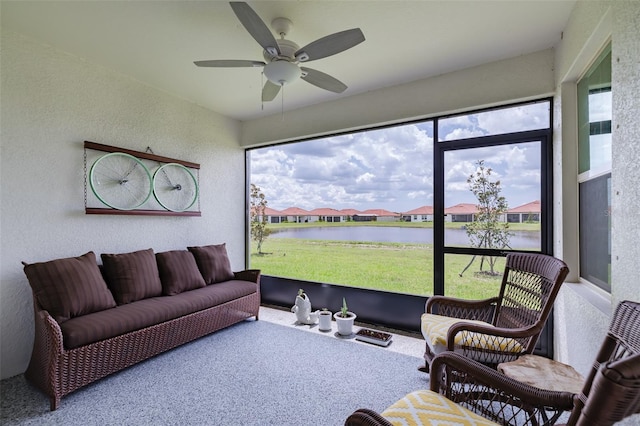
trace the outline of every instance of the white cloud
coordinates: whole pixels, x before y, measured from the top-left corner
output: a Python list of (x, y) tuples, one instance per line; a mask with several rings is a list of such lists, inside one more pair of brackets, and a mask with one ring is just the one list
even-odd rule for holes
[[(293, 206), (309, 209), (321, 207), (366, 209), (379, 208), (402, 212), (433, 203), (433, 134), (432, 123), (428, 121), (302, 142), (251, 150), (251, 181), (263, 190), (271, 208), (282, 209)], [(476, 201), (466, 180), (476, 169), (478, 160), (484, 160), (486, 166), (493, 169), (492, 179), (500, 179), (504, 195), (512, 207), (539, 199), (540, 171), (540, 142), (449, 151), (445, 152), (445, 205)], [(443, 121), (442, 135), (450, 139), (513, 131), (512, 126), (522, 126), (527, 129), (548, 120), (547, 102), (524, 108), (499, 111), (454, 117)]]

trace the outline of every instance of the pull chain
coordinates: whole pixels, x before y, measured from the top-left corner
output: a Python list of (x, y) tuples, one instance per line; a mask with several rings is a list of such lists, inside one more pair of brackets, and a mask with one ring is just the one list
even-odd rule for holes
[(284, 89), (285, 85), (283, 83), (281, 86), (282, 91), (281, 100), (281, 121), (284, 121)]

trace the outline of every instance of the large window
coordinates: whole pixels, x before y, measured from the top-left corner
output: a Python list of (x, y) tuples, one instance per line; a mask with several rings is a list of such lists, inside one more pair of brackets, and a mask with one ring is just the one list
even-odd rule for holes
[(280, 218), (280, 223), (269, 223), (270, 233), (258, 254), (254, 240), (250, 253), (250, 267), (259, 268), (266, 275), (418, 295), (432, 295), (433, 209), (433, 121), (420, 122), (252, 150), (250, 154), (250, 181), (264, 193), (271, 214)]
[[(265, 221), (270, 233), (260, 244), (253, 239), (249, 255), (250, 267), (261, 269), (263, 274), (283, 278), (425, 296), (444, 293), (467, 298), (482, 298), (495, 294), (502, 274), (504, 252), (511, 250), (548, 252), (547, 238), (542, 231), (548, 228), (549, 187), (548, 170), (549, 158), (551, 103), (547, 100), (323, 138), (249, 150), (249, 179), (264, 195), (269, 209), (251, 219)], [(492, 186), (499, 204), (487, 220), (487, 194), (474, 188), (474, 182), (479, 173)], [(444, 278), (444, 284), (436, 284), (438, 275)], [(443, 267), (433, 261), (441, 256)], [(435, 193), (439, 181), (440, 199)]]
[[(462, 298), (484, 298), (496, 294), (504, 268), (504, 253), (511, 251), (528, 251), (551, 254), (550, 234), (551, 178), (551, 103), (547, 100), (538, 102), (493, 109), (477, 113), (461, 114), (437, 120), (436, 134), (439, 142), (435, 146), (436, 179), (434, 198), (436, 202), (434, 226), (436, 235), (434, 267), (436, 274), (434, 278), (435, 293)], [(455, 129), (455, 123), (473, 123), (477, 130), (471, 134)]]
[(611, 224), (610, 220), (611, 190), (611, 129), (612, 109), (611, 86), (611, 50), (609, 46), (598, 58), (578, 84), (578, 113), (579, 135), (578, 141), (579, 173), (578, 179), (579, 191), (579, 219), (580, 277), (609, 292), (611, 288), (610, 270), (611, 260)]

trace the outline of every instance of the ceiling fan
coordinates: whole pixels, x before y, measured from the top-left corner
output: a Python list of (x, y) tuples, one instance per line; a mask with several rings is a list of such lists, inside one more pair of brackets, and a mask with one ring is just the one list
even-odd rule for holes
[(365, 37), (359, 28), (350, 29), (329, 35), (312, 42), (301, 48), (295, 43), (285, 38), (293, 26), (291, 21), (285, 18), (276, 18), (271, 23), (276, 33), (280, 35), (281, 39), (277, 41), (267, 26), (252, 8), (246, 2), (230, 2), (231, 7), (239, 20), (250, 34), (264, 49), (263, 56), (265, 61), (239, 60), (212, 60), (194, 61), (195, 65), (201, 67), (263, 67), (264, 74), (267, 80), (262, 90), (262, 101), (271, 101), (276, 97), (282, 86), (300, 78), (309, 83), (323, 89), (337, 93), (341, 93), (348, 88), (344, 83), (329, 75), (320, 71), (297, 65), (302, 63), (320, 59), (336, 54), (351, 48), (364, 41)]

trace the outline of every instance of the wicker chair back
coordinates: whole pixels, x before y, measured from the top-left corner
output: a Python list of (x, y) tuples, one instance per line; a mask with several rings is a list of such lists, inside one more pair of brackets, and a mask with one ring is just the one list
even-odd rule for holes
[(610, 425), (640, 411), (640, 303), (627, 301), (619, 304), (613, 316), (609, 331), (606, 336), (594, 363), (582, 392), (577, 398), (576, 404), (568, 424), (581, 426), (592, 425)]

